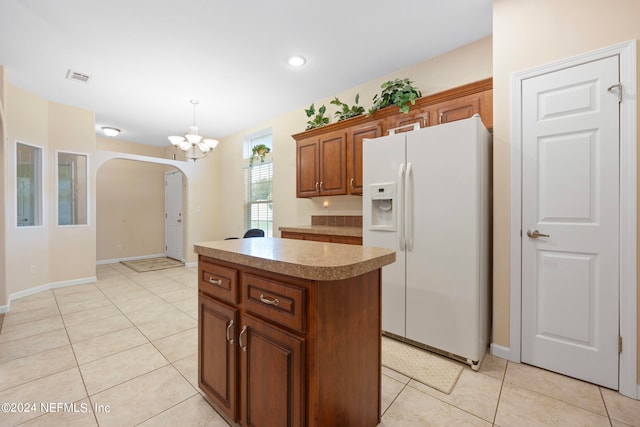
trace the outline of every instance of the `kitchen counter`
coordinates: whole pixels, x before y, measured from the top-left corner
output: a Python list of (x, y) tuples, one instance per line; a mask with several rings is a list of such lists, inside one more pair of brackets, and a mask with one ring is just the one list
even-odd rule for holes
[[(248, 266), (262, 270), (299, 278), (314, 280), (338, 280), (351, 278), (380, 268), (395, 261), (395, 252), (389, 249), (332, 243), (276, 238), (249, 238), (196, 243), (193, 250), (200, 255), (224, 261)], [(338, 228), (354, 228), (352, 227), (334, 227)]]
[(362, 237), (362, 227), (348, 226), (315, 225), (302, 225), (304, 226), (284, 227), (279, 227), (279, 231), (298, 233), (327, 235), (357, 237)]

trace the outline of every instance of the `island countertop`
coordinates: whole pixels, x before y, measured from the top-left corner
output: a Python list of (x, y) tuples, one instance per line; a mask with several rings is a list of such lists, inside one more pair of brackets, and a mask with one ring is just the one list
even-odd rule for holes
[(326, 281), (346, 279), (363, 274), (395, 262), (395, 251), (391, 249), (321, 242), (274, 238), (247, 238), (227, 240), (202, 242), (194, 244), (194, 250), (197, 254), (215, 259), (248, 266), (267, 271), (305, 279)]

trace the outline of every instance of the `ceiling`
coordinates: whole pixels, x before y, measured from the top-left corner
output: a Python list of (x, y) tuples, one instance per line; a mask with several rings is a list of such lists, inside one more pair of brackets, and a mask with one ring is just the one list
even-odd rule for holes
[[(349, 0), (244, 0), (0, 0), (0, 65), (6, 66), (8, 82), (52, 101), (95, 111), (97, 127), (112, 126), (123, 130), (117, 138), (149, 145), (168, 146), (167, 135), (184, 135), (193, 120), (193, 108), (188, 100), (197, 98), (196, 121), (202, 135), (221, 138), (281, 114), (306, 107), (313, 102), (490, 35), (492, 30), (492, 0), (401, 0), (395, 1)], [(295, 53), (307, 58), (306, 66), (296, 69), (287, 64), (287, 58)], [(68, 69), (91, 77), (87, 83), (66, 79)]]

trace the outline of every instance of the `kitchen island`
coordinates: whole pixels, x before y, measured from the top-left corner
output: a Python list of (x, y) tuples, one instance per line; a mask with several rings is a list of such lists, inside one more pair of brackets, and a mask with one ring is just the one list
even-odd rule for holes
[(198, 384), (212, 403), (231, 421), (247, 426), (375, 426), (380, 422), (381, 358), (381, 267), (395, 261), (394, 250), (330, 243), (272, 238), (252, 238), (198, 243), (193, 248), (199, 255)]

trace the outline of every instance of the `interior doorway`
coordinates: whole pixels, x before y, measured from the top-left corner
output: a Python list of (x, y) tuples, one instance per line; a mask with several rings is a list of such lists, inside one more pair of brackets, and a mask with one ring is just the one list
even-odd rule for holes
[[(512, 103), (514, 110), (512, 115), (511, 204), (510, 316), (510, 345), (507, 358), (516, 362), (527, 361), (523, 349), (525, 338), (525, 322), (526, 280), (536, 279), (535, 272), (528, 271), (524, 258), (527, 244), (533, 241), (547, 239), (545, 231), (535, 227), (530, 227), (525, 209), (525, 203), (530, 191), (525, 182), (524, 160), (526, 156), (525, 113), (524, 87), (526, 82), (541, 76), (609, 58), (619, 66), (619, 79), (607, 86), (597, 88), (598, 93), (592, 97), (612, 96), (617, 103), (619, 94), (619, 137), (618, 172), (619, 196), (613, 202), (614, 215), (617, 219), (614, 232), (619, 237), (614, 246), (619, 255), (613, 266), (619, 282), (619, 293), (614, 296), (620, 311), (616, 318), (623, 344), (617, 357), (619, 370), (617, 376), (619, 393), (638, 399), (637, 376), (637, 273), (636, 258), (637, 222), (636, 147), (636, 41), (631, 41), (576, 57), (517, 73), (512, 76)], [(542, 290), (538, 289), (532, 294), (536, 298), (540, 297)], [(618, 340), (615, 336), (614, 351), (618, 353)], [(574, 356), (568, 359), (577, 364), (579, 356)], [(596, 292), (592, 295), (586, 292), (589, 298), (597, 298)], [(534, 237), (527, 236), (529, 229)], [(536, 110), (535, 115), (540, 116), (540, 110)], [(549, 221), (553, 223), (560, 223), (563, 221)], [(541, 261), (537, 256), (535, 263)], [(598, 144), (589, 144), (595, 148)], [(565, 89), (572, 85), (566, 84)]]

